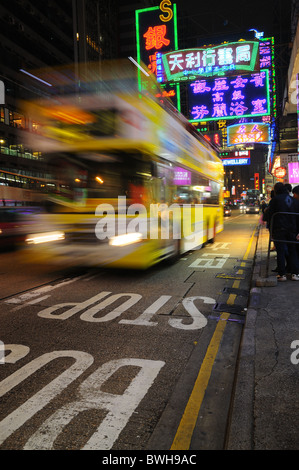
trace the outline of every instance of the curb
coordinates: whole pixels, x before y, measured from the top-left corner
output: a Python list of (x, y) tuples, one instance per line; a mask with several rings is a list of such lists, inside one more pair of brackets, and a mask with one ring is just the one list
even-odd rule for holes
[(260, 287), (276, 285), (277, 281), (276, 277), (265, 277), (266, 262), (263, 258), (263, 252), (265, 252), (265, 238), (268, 233), (264, 231), (262, 225), (257, 228), (257, 241), (253, 264), (253, 272), (248, 306), (241, 342), (231, 409), (231, 413), (226, 446), (227, 450), (253, 450), (254, 422), (254, 405), (255, 383), (255, 358), (256, 354), (255, 339), (255, 332), (258, 309), (261, 303), (261, 297), (262, 293)]
[(254, 284), (259, 287), (273, 287), (277, 285), (277, 276), (270, 276), (266, 277), (266, 272), (267, 256), (262, 256), (268, 253), (269, 234), (268, 230), (263, 226), (258, 226), (258, 238), (254, 265), (253, 280)]

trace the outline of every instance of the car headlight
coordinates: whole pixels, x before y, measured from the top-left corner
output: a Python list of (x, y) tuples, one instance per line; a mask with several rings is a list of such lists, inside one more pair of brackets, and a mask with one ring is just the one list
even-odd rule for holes
[(116, 236), (109, 239), (109, 245), (114, 246), (124, 246), (135, 243), (140, 242), (143, 238), (143, 237), (142, 233), (136, 232), (132, 232), (134, 233), (129, 233), (121, 235)]
[(25, 240), (26, 244), (37, 244), (51, 242), (55, 241), (64, 240), (65, 236), (64, 232), (60, 232), (56, 231), (58, 232), (51, 232), (32, 234), (27, 236)]

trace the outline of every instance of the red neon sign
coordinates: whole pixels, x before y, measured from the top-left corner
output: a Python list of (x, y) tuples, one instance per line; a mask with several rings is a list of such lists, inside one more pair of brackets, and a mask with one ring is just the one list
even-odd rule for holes
[(274, 173), (277, 178), (283, 178), (286, 174), (286, 169), (282, 167), (280, 167), (275, 169)]
[[(136, 10), (135, 14), (136, 18), (137, 58), (137, 62), (143, 62), (147, 66), (150, 73), (158, 77), (160, 64), (157, 58), (157, 54), (162, 54), (168, 51), (177, 49), (176, 4), (172, 4), (171, 0), (162, 0), (160, 6), (146, 8), (141, 10)], [(146, 91), (149, 85), (147, 81), (141, 74), (140, 79), (140, 87)], [(178, 107), (178, 103), (177, 99), (179, 95), (174, 91), (169, 95), (175, 106)], [(165, 87), (167, 91), (174, 90), (175, 87), (172, 85)]]
[(254, 176), (255, 189), (258, 190), (260, 189), (259, 180), (259, 173), (255, 173)]
[(165, 38), (165, 36), (167, 32), (166, 25), (157, 25), (159, 26), (149, 27), (147, 31), (147, 32), (142, 36), (146, 38), (146, 42), (145, 46), (146, 50), (149, 50), (154, 48), (156, 49), (160, 49), (164, 46), (168, 46), (170, 44), (170, 40)]
[(174, 97), (175, 95), (175, 91), (173, 90), (167, 91), (165, 90), (161, 93), (159, 93), (155, 95), (155, 96), (159, 98), (162, 97)]

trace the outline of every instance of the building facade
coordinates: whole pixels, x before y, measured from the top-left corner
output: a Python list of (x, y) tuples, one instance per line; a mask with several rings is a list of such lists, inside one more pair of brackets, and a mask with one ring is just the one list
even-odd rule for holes
[(41, 81), (35, 71), (40, 69), (57, 67), (82, 62), (96, 61), (116, 57), (117, 51), (116, 36), (111, 35), (111, 31), (116, 31), (117, 13), (114, 1), (102, 0), (48, 0), (41, 2), (30, 0), (2, 0), (0, 7), (0, 54), (1, 60), (0, 83), (0, 172), (0, 187), (4, 185), (22, 185), (25, 177), (37, 178), (48, 177), (43, 154), (25, 146), (26, 134), (36, 131), (36, 124), (30, 116), (24, 114), (21, 105), (22, 100), (30, 100), (49, 95), (50, 89), (48, 83)]

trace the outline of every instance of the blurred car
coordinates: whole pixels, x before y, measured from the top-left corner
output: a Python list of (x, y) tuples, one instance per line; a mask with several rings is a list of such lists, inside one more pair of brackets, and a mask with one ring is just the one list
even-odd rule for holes
[(229, 206), (224, 206), (224, 216), (231, 216), (231, 210)]
[(246, 211), (246, 205), (242, 203), (239, 205), (239, 208), (241, 213), (245, 213)]
[(24, 221), (20, 213), (15, 209), (11, 207), (0, 207), (0, 248), (14, 248), (23, 243), (25, 239), (25, 226)]
[(246, 213), (249, 214), (249, 213), (254, 214), (258, 214), (260, 209), (258, 208), (260, 207), (254, 204), (251, 204), (246, 206)]

